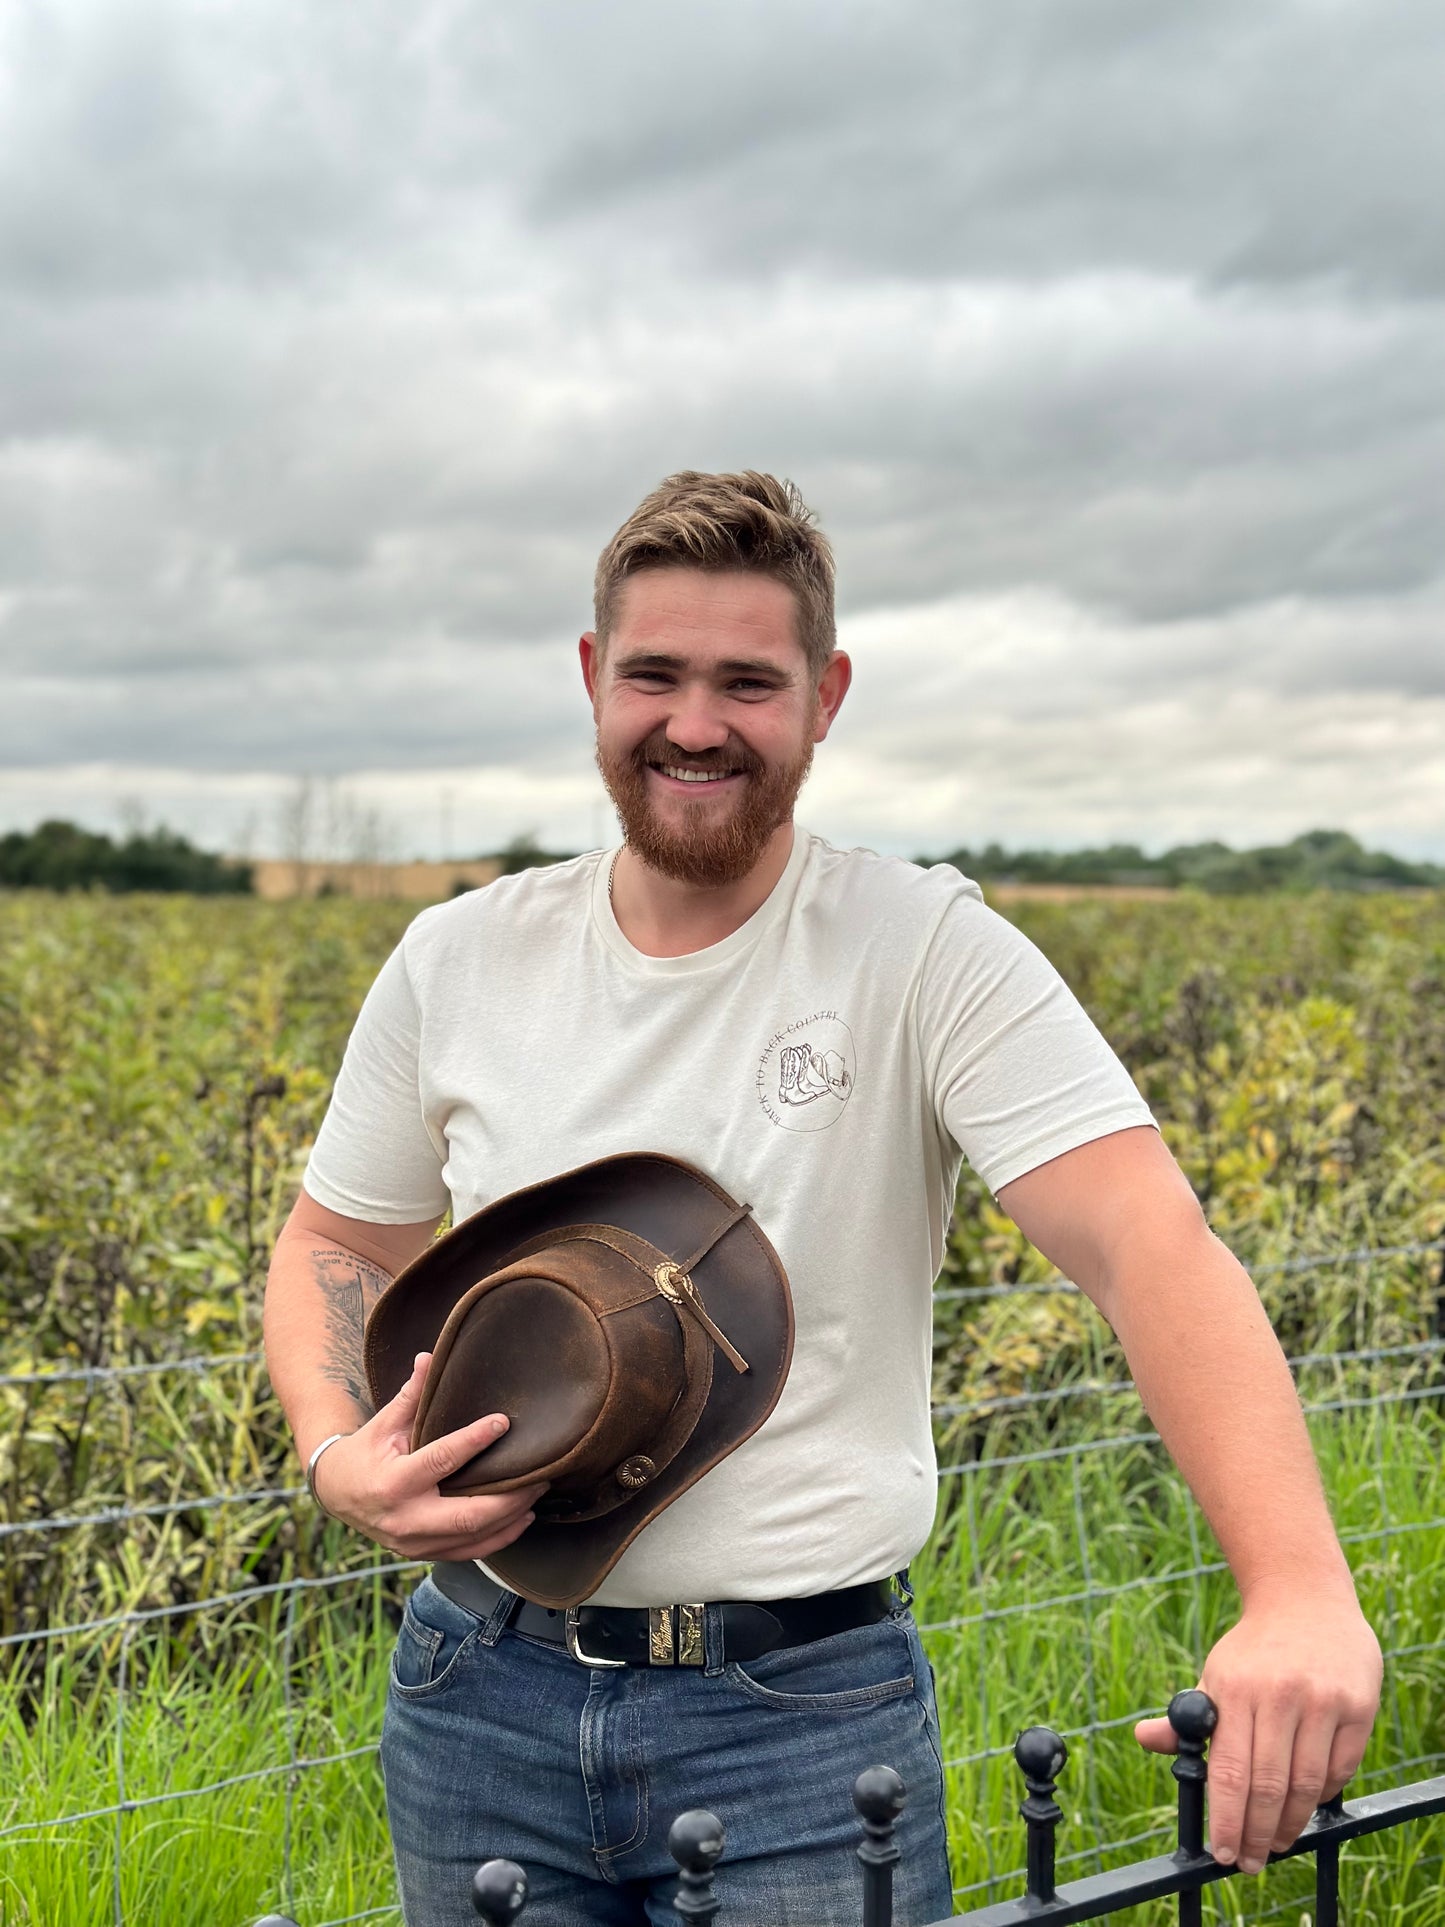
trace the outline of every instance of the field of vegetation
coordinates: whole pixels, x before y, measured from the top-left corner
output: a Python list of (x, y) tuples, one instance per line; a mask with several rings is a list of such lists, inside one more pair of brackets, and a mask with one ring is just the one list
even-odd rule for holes
[[(0, 897), (0, 1741), (0, 1923), (240, 1923), (283, 1903), (310, 1927), (387, 1904), (388, 1854), (375, 1753), (391, 1628), (409, 1574), (361, 1575), (378, 1555), (310, 1509), (258, 1356), (261, 1282), (361, 994), (410, 914), (405, 906), (21, 893)], [(1290, 1356), (1364, 1599), (1394, 1657), (1366, 1775), (1413, 1778), (1445, 1754), (1445, 1530), (1440, 1492), (1442, 1259), (1445, 1224), (1445, 900), (1440, 895), (1211, 898), (1186, 893), (1166, 902), (1018, 906), (1011, 913), (1058, 963), (1140, 1083), (1216, 1229), (1251, 1266)], [(1128, 1738), (1129, 1717), (1194, 1681), (1197, 1656), (1229, 1619), (1233, 1594), (1200, 1518), (1151, 1441), (1106, 1329), (1077, 1295), (1043, 1290), (1049, 1271), (966, 1171), (937, 1306), (937, 1392), (944, 1501), (917, 1576), (943, 1713), (961, 1906), (989, 1897), (977, 1884), (1021, 1865), (1011, 1737), (1035, 1719), (1081, 1730), (1063, 1785), (1065, 1871), (1093, 1872), (1099, 1845), (1166, 1825), (1173, 1781)], [(1345, 1856), (1354, 1922), (1444, 1921), (1437, 1824)], [(1294, 1867), (1214, 1892), (1230, 1919), (1301, 1915)], [(1209, 1371), (1180, 1333), (1180, 1370)]]

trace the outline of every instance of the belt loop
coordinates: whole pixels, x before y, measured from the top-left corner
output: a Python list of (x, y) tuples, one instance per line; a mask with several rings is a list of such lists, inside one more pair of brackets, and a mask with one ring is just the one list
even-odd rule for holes
[(504, 1588), (500, 1593), (496, 1603), (481, 1629), (480, 1638), (482, 1644), (489, 1647), (495, 1646), (502, 1632), (508, 1625), (519, 1603), (519, 1595)]
[(704, 1610), (704, 1646), (706, 1658), (704, 1669), (704, 1677), (719, 1677), (723, 1671), (726, 1661), (722, 1607), (718, 1604), (708, 1604)]
[(901, 1596), (901, 1605), (903, 1610), (908, 1610), (912, 1607), (914, 1599), (914, 1591), (910, 1578), (909, 1569), (906, 1565), (894, 1574), (894, 1582)]

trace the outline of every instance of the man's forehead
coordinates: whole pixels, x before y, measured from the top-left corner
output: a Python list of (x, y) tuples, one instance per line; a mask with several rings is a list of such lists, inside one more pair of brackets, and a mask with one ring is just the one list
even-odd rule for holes
[(797, 601), (790, 587), (772, 577), (749, 571), (706, 571), (676, 566), (640, 571), (620, 584), (611, 627), (609, 654), (693, 657), (702, 651), (711, 659), (756, 666), (770, 660), (775, 667), (800, 651)]

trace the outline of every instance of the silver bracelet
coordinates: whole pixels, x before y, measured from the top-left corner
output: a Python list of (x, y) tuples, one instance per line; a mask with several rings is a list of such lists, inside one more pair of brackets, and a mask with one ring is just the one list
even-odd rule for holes
[(305, 1481), (311, 1497), (318, 1509), (330, 1516), (336, 1516), (330, 1514), (318, 1495), (315, 1480), (316, 1468), (321, 1457), (329, 1448), (340, 1440), (352, 1435), (341, 1433), (335, 1433), (323, 1439), (313, 1450), (309, 1457), (305, 1470)]

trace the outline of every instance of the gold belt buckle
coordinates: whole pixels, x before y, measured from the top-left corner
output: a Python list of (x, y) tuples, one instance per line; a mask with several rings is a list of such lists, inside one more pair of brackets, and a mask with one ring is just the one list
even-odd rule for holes
[(701, 1666), (705, 1664), (704, 1605), (690, 1604), (648, 1608), (649, 1632), (649, 1663), (654, 1666)]

